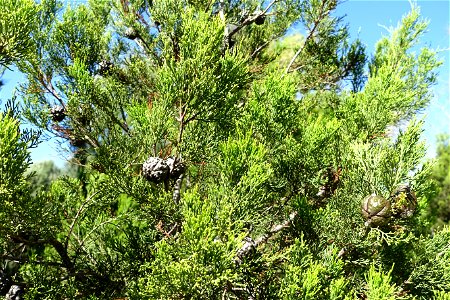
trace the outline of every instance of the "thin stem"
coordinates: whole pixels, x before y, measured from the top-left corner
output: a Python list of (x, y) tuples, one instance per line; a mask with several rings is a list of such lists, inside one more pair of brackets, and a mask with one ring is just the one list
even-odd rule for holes
[(264, 43), (255, 50), (254, 51), (251, 55), (251, 59), (254, 59), (258, 53), (259, 54), (270, 42), (271, 41), (267, 41)]
[(292, 58), (285, 71), (285, 74), (289, 73), (289, 71), (294, 62), (297, 58), (303, 51), (306, 45), (309, 41), (314, 33), (319, 23), (317, 20), (314, 24), (313, 28), (310, 31), (303, 44), (295, 54)]
[(324, 9), (325, 1), (323, 1), (321, 6), (320, 9), (319, 14), (317, 18), (314, 22), (313, 28), (309, 31), (309, 33), (302, 46), (295, 54), (291, 60), (285, 71), (285, 74), (288, 74), (290, 69), (294, 62), (304, 49), (306, 45), (312, 37), (321, 21), (324, 16)]
[(237, 26), (231, 31), (228, 34), (227, 38), (230, 40), (234, 34), (235, 34), (245, 26), (253, 23), (259, 18), (265, 16), (270, 8), (277, 2), (278, 2), (278, 0), (274, 0), (270, 3), (269, 3), (265, 9), (257, 14), (252, 15), (246, 18), (242, 23)]
[[(104, 225), (111, 223), (117, 220), (119, 218), (111, 218), (97, 225), (86, 234), (86, 236), (84, 236), (80, 243), (80, 247), (83, 247), (88, 237), (99, 228), (103, 226)], [(123, 214), (123, 217), (125, 217), (129, 215), (130, 214)], [(116, 226), (118, 225), (112, 224)]]
[(270, 238), (277, 233), (286, 228), (290, 227), (293, 221), (299, 213), (297, 211), (293, 211), (289, 216), (289, 218), (282, 223), (274, 226), (267, 232), (259, 237), (257, 239), (253, 240), (249, 237), (242, 247), (238, 250), (237, 255), (236, 261), (239, 265), (242, 260), (251, 250), (256, 248), (260, 245), (266, 242)]
[(60, 257), (62, 262), (62, 266), (70, 270), (72, 270), (74, 265), (69, 256), (67, 252), (67, 249), (61, 242), (54, 238), (48, 239), (29, 240), (21, 237), (22, 236), (20, 236), (15, 235), (10, 237), (26, 245), (43, 245), (48, 244), (52, 246), (56, 251)]
[(99, 193), (98, 191), (86, 198), (86, 199), (79, 208), (69, 228), (69, 231), (66, 238), (65, 244), (64, 244), (67, 249), (68, 245), (70, 237), (72, 234), (74, 227), (84, 208), (91, 199), (93, 199), (94, 196)]
[(46, 80), (48, 79), (44, 77), (46, 76), (42, 74), (42, 77), (40, 78), (36, 78), (49, 93), (53, 95), (64, 108), (66, 107), (64, 102), (60, 96), (58, 95), (51, 82), (51, 80)]

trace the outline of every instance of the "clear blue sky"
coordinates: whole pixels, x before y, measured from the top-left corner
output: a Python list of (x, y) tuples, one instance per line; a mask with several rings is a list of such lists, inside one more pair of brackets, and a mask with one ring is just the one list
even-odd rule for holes
[[(449, 82), (450, 44), (449, 40), (450, 30), (450, 1), (446, 0), (435, 1), (416, 1), (421, 9), (421, 15), (430, 21), (428, 31), (422, 38), (421, 46), (430, 46), (436, 49), (443, 49), (438, 56), (444, 61), (444, 65), (440, 68), (438, 82), (434, 89), (435, 96), (428, 109), (424, 112), (425, 122), (425, 138), (429, 148), (428, 155), (433, 156), (435, 152), (435, 135), (442, 132), (450, 132), (450, 89)], [(338, 7), (336, 15), (346, 15), (344, 21), (349, 24), (352, 39), (358, 37), (366, 44), (369, 55), (373, 52), (375, 44), (383, 35), (389, 35), (384, 27), (395, 27), (403, 15), (410, 11), (410, 4), (407, 0), (397, 1), (381, 0), (377, 1), (367, 0), (348, 0), (341, 3)], [(32, 151), (32, 158), (34, 162), (45, 160), (54, 159), (61, 167), (65, 162), (57, 150), (58, 146), (51, 140), (41, 144), (38, 148)], [(15, 86), (25, 79), (20, 73), (7, 71), (3, 78), (5, 85), (0, 91), (0, 98), (3, 102), (10, 97)]]

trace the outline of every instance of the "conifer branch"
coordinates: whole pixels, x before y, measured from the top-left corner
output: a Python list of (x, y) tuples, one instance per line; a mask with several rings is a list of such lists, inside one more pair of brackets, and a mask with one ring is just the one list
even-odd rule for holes
[(254, 59), (256, 56), (257, 55), (271, 42), (269, 41), (267, 41), (261, 45), (256, 49), (255, 49), (251, 55), (251, 59)]
[(64, 267), (64, 265), (60, 263), (56, 262), (49, 261), (33, 260), (31, 262), (31, 260), (27, 258), (23, 258), (10, 255), (0, 255), (0, 259), (9, 260), (18, 263), (31, 263), (41, 265), (51, 266), (60, 267)]
[(65, 247), (62, 243), (55, 239), (51, 239), (49, 242), (57, 252), (59, 255), (61, 259), (63, 264), (66, 268), (70, 270), (74, 267), (73, 263), (70, 258), (67, 251), (67, 247)]
[[(305, 47), (309, 41), (312, 37), (319, 23), (317, 20), (314, 24), (313, 28), (310, 31), (303, 44), (294, 55), (292, 58), (285, 71), (285, 74), (288, 74), (290, 70), (290, 69), (297, 58), (303, 51)], [(300, 69), (298, 68), (294, 69), (296, 70)]]
[(94, 199), (92, 198), (100, 192), (97, 192), (99, 191), (93, 193), (93, 194), (86, 198), (86, 199), (79, 208), (69, 228), (69, 231), (66, 238), (65, 245), (66, 249), (68, 246), (69, 240), (71, 235), (73, 231), (73, 229), (80, 216), (83, 211), (84, 208), (91, 199)]
[(60, 257), (61, 258), (62, 266), (70, 270), (73, 269), (73, 263), (71, 259), (68, 254), (67, 249), (61, 242), (54, 238), (48, 239), (42, 239), (30, 240), (19, 235), (11, 235), (11, 239), (22, 243), (25, 245), (51, 245), (56, 251)]
[[(234, 27), (231, 31), (227, 32), (227, 30), (225, 30), (225, 40), (227, 45), (229, 45), (231, 40), (233, 36), (246, 26), (251, 24), (258, 20), (260, 18), (265, 17), (270, 9), (278, 0), (272, 0), (266, 7), (264, 10), (260, 11), (257, 13), (252, 14), (246, 17), (241, 23)], [(222, 0), (220, 3), (221, 7), (219, 13), (220, 18), (224, 21), (225, 21), (224, 9), (224, 4)]]
[(39, 70), (39, 71), (41, 74), (41, 76), (36, 78), (41, 84), (44, 88), (48, 92), (54, 97), (57, 99), (61, 106), (63, 106), (65, 109), (66, 106), (61, 96), (60, 97), (54, 88), (52, 82), (51, 84), (51, 80), (48, 80), (46, 79), (44, 74)]
[(267, 232), (253, 241), (250, 237), (246, 238), (246, 242), (244, 244), (237, 252), (237, 256), (235, 260), (237, 264), (241, 263), (243, 258), (245, 258), (252, 250), (257, 248), (258, 246), (267, 242), (272, 236), (286, 228), (290, 227), (293, 221), (298, 214), (297, 210), (290, 213), (289, 218), (280, 224), (274, 226)]
[(290, 69), (297, 58), (303, 51), (309, 41), (313, 36), (317, 29), (317, 28), (324, 17), (328, 10), (326, 11), (324, 10), (325, 2), (327, 1), (322, 1), (322, 4), (320, 8), (318, 17), (317, 18), (314, 22), (312, 29), (310, 30), (309, 31), (308, 35), (305, 40), (303, 44), (296, 53), (295, 53), (287, 67), (285, 71), (285, 75), (289, 73)]

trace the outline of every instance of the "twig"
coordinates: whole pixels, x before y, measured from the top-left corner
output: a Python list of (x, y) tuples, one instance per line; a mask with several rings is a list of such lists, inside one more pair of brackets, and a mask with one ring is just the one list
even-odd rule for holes
[(226, 38), (229, 40), (231, 39), (234, 34), (235, 34), (245, 26), (253, 23), (259, 18), (265, 16), (270, 8), (277, 2), (278, 2), (278, 0), (274, 0), (270, 3), (269, 3), (265, 9), (257, 14), (252, 15), (247, 17), (243, 22), (238, 25), (232, 30), (229, 32)]
[(270, 42), (271, 41), (267, 41), (264, 43), (255, 50), (254, 51), (251, 55), (251, 59), (254, 59), (258, 53), (266, 47)]
[[(131, 136), (131, 135), (128, 125), (127, 126), (126, 121), (122, 122), (114, 115), (112, 115), (112, 117), (113, 121), (117, 123), (124, 131), (124, 132), (130, 136)], [(121, 107), (122, 111), (124, 110)], [(125, 115), (121, 116), (124, 117), (124, 116)]]
[[(246, 17), (242, 22), (229, 31), (227, 26), (225, 26), (224, 45), (224, 50), (226, 51), (229, 47), (232, 37), (244, 27), (255, 22), (258, 18), (265, 17), (270, 8), (279, 0), (273, 0), (272, 2), (268, 4), (266, 8), (264, 10)], [(222, 0), (220, 2), (220, 6), (219, 15), (222, 21), (225, 22), (224, 5), (224, 1)]]
[(82, 242), (78, 236), (74, 234), (73, 235), (74, 237), (78, 243), (79, 248), (77, 249), (76, 249), (74, 257), (76, 259), (81, 251), (83, 251), (90, 260), (93, 265), (97, 265), (98, 263), (86, 249), (82, 243)]
[(320, 10), (319, 14), (317, 18), (314, 22), (313, 28), (311, 29), (302, 46), (295, 54), (291, 60), (285, 71), (285, 74), (288, 74), (291, 67), (294, 62), (304, 49), (306, 45), (311, 38), (315, 32), (322, 19), (324, 16), (324, 9), (325, 1), (323, 1)]
[(48, 80), (44, 74), (42, 72), (42, 77), (40, 78), (36, 78), (44, 87), (49, 93), (53, 95), (64, 108), (66, 108), (66, 106), (62, 98), (58, 95), (51, 82), (51, 80)]
[(10, 237), (14, 239), (27, 245), (43, 245), (48, 244), (52, 246), (56, 251), (60, 257), (62, 262), (62, 266), (70, 270), (73, 269), (73, 263), (70, 258), (67, 252), (67, 250), (61, 242), (54, 238), (50, 239), (45, 239), (29, 240), (24, 238), (19, 235), (15, 235)]
[(72, 236), (73, 229), (86, 204), (97, 194), (99, 193), (98, 191), (86, 198), (86, 199), (79, 208), (74, 218), (74, 219), (69, 228), (69, 231), (67, 235), (66, 240), (64, 244), (66, 248), (67, 248), (69, 241), (71, 234)]
[(44, 265), (51, 266), (64, 267), (61, 263), (48, 261), (32, 260), (32, 261), (28, 259), (24, 259), (9, 255), (0, 255), (0, 258), (3, 259), (9, 260), (18, 263), (30, 263)]
[(235, 260), (237, 264), (241, 263), (243, 258), (248, 255), (251, 250), (256, 248), (260, 245), (266, 242), (270, 238), (277, 233), (284, 229), (289, 227), (298, 214), (298, 211), (293, 211), (289, 216), (289, 218), (282, 223), (274, 226), (266, 233), (254, 240), (248, 237), (244, 244), (237, 252), (237, 256)]
[[(97, 225), (86, 234), (81, 241), (80, 246), (83, 247), (88, 237), (99, 228), (107, 224), (112, 223), (118, 219), (116, 216), (115, 218), (111, 218)], [(121, 215), (124, 217), (125, 217), (130, 214), (127, 213), (125, 214)], [(112, 224), (116, 226), (118, 225)]]
[(62, 262), (62, 263), (67, 269), (72, 270), (74, 266), (67, 252), (67, 249), (62, 243), (55, 239), (51, 239), (49, 242), (57, 252), (61, 258)]
[(184, 176), (184, 174), (180, 174), (180, 175), (176, 180), (174, 186), (173, 196), (173, 200), (177, 206), (179, 203), (181, 192), (182, 183)]
[(178, 223), (175, 223), (175, 224), (169, 231), (168, 233), (167, 231), (167, 235), (169, 236), (175, 231), (178, 226)]
[(170, 238), (172, 233), (177, 229), (178, 225), (177, 221), (168, 232), (165, 231), (163, 227), (163, 222), (161, 221), (159, 221), (157, 225), (155, 227), (158, 231), (162, 233), (166, 238)]
[(314, 24), (313, 28), (310, 31), (303, 44), (295, 54), (292, 58), (285, 71), (285, 74), (288, 74), (290, 69), (294, 62), (300, 54), (301, 54), (309, 40), (315, 32), (316, 29), (319, 23), (317, 20)]

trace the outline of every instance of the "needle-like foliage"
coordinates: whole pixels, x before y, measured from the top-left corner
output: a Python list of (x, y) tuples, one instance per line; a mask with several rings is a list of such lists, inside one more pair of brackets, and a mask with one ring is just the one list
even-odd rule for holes
[[(429, 179), (432, 165), (425, 160), (425, 147), (421, 137), (423, 123), (415, 115), (427, 106), (440, 63), (430, 48), (413, 51), (427, 25), (415, 4), (401, 22), (379, 41), (373, 54), (367, 53), (360, 40), (352, 40), (342, 18), (335, 16), (336, 0), (213, 1), (167, 0), (102, 0), (67, 6), (53, 0), (36, 3), (15, 1), (32, 8), (31, 13), (15, 19), (25, 24), (32, 17), (35, 25), (28, 27), (13, 23), (13, 35), (0, 35), (0, 63), (14, 65), (28, 77), (17, 93), (23, 104), (20, 115), (17, 109), (0, 114), (0, 288), (3, 294), (24, 293), (28, 299), (413, 299), (446, 299), (450, 290), (450, 242), (448, 226), (431, 233), (429, 204), (437, 189)], [(19, 117), (40, 128), (47, 137), (55, 137), (77, 171), (71, 176), (62, 176), (38, 190), (30, 179), (28, 147), (35, 145), (34, 133), (19, 131)], [(10, 20), (10, 14), (0, 13), (2, 31)]]

